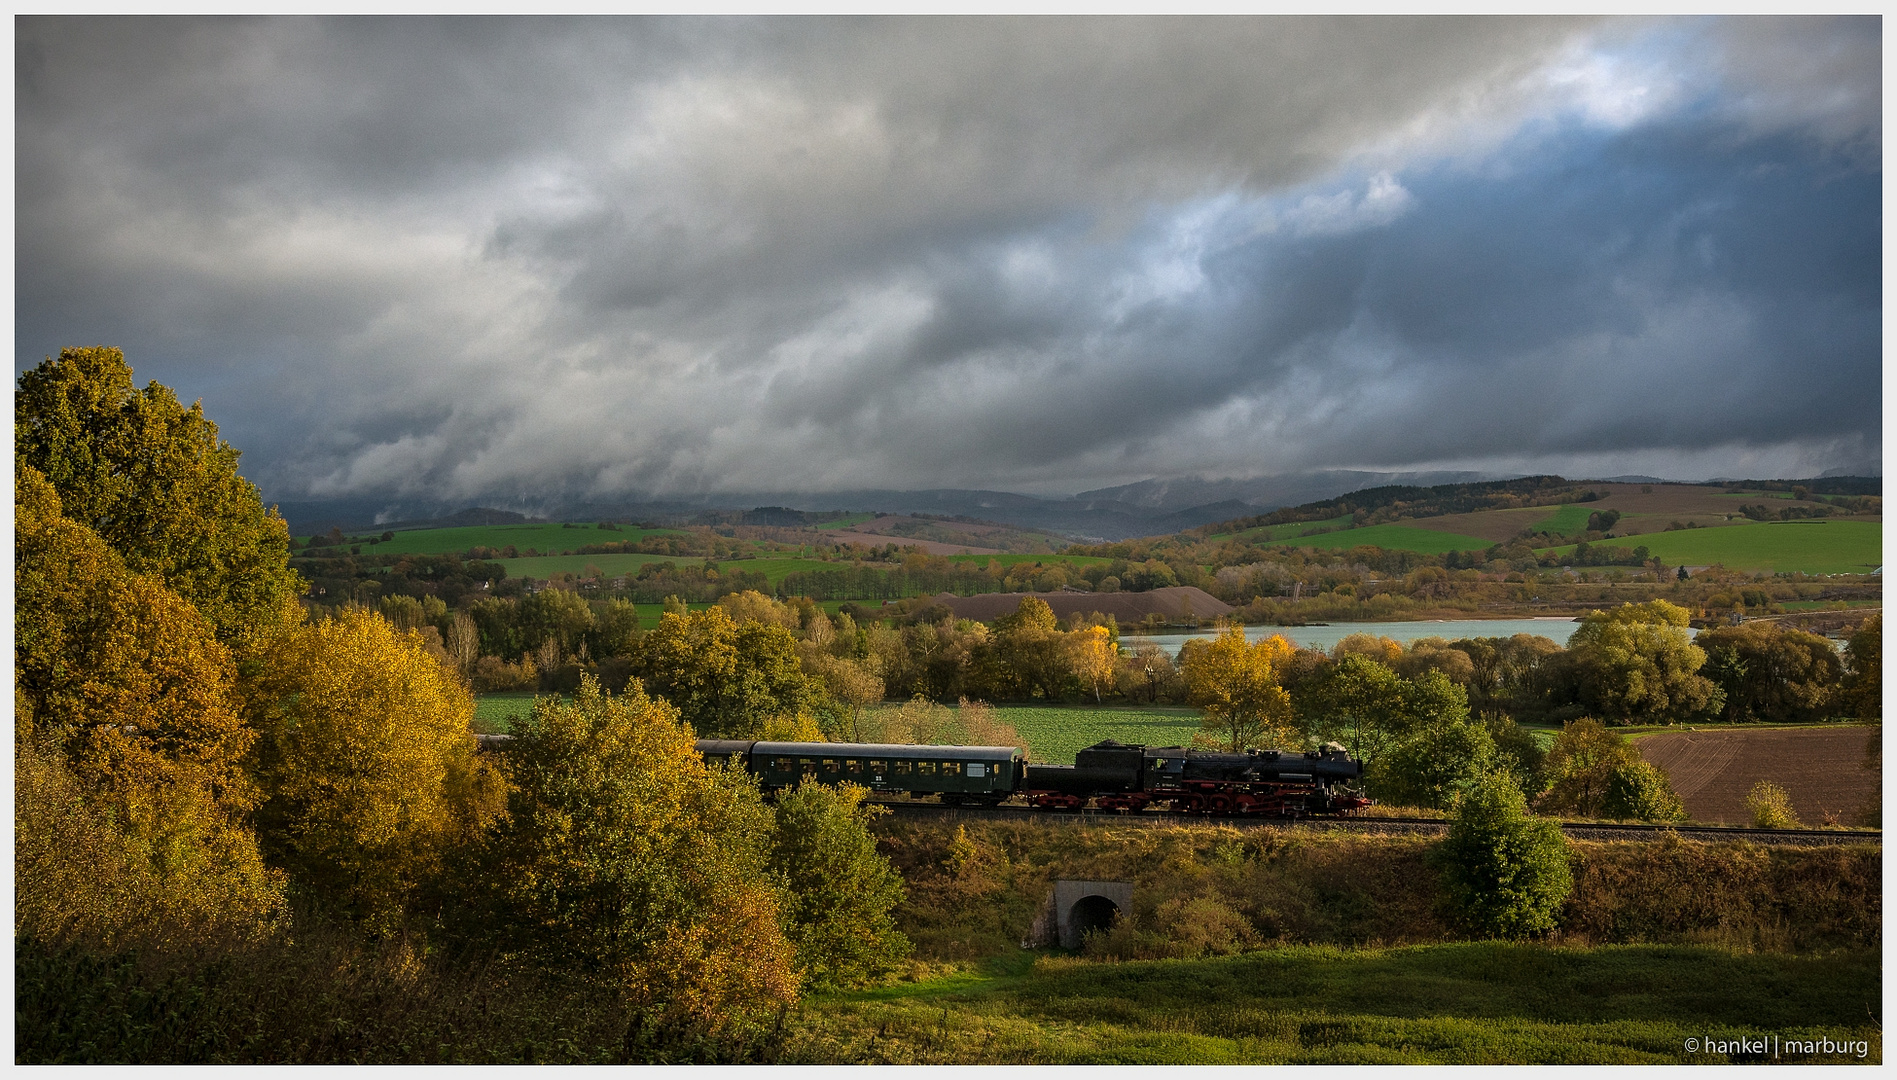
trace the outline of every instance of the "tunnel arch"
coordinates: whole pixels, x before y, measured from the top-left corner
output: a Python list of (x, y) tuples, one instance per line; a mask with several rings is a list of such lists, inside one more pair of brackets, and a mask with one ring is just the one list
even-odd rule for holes
[(1076, 942), (1084, 939), (1085, 935), (1091, 932), (1105, 932), (1110, 929), (1116, 917), (1121, 914), (1121, 908), (1111, 899), (1098, 893), (1082, 897), (1073, 904), (1069, 916), (1069, 922), (1072, 928), (1072, 935)]

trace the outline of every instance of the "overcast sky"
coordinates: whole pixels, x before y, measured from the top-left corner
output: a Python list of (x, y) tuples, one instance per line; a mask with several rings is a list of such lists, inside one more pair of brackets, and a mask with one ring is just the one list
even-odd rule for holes
[(17, 22), (16, 372), (69, 345), (117, 344), (139, 373), (202, 401), (269, 497), (422, 496), (455, 499), (948, 487), (1064, 493), (1152, 477), (1243, 477), (1330, 468), (1646, 473), (1680, 479), (1881, 471), (1881, 32), (1877, 19), (1546, 22), (1522, 19), (584, 19), (178, 20), (25, 18)]

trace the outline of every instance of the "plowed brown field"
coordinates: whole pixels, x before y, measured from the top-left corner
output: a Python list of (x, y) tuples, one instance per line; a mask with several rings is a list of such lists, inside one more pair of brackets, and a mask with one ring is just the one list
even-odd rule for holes
[(1745, 798), (1760, 779), (1786, 789), (1803, 824), (1817, 827), (1832, 813), (1844, 824), (1855, 823), (1864, 809), (1879, 800), (1881, 769), (1864, 768), (1870, 729), (1854, 726), (1833, 728), (1673, 732), (1640, 737), (1634, 744), (1647, 760), (1666, 773), (1692, 820), (1705, 823), (1751, 824)]

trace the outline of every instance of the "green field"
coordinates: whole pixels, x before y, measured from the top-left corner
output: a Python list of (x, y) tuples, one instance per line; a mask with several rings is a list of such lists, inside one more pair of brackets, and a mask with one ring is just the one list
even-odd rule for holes
[(855, 513), (833, 521), (816, 524), (813, 528), (826, 531), (847, 529), (855, 525), (876, 519), (876, 513)]
[(1033, 760), (1053, 764), (1072, 764), (1076, 751), (1105, 739), (1148, 745), (1180, 745), (1188, 742), (1200, 726), (1200, 713), (1197, 709), (1163, 707), (1155, 709), (1117, 708), (996, 706), (997, 717), (1012, 725), (1027, 744)]
[(1286, 540), (1289, 545), (1334, 550), (1343, 550), (1362, 545), (1370, 545), (1387, 549), (1411, 551), (1427, 554), (1442, 554), (1452, 551), (1485, 551), (1494, 546), (1494, 542), (1481, 538), (1396, 524), (1382, 524), (1324, 534), (1319, 536)]
[(1563, 505), (1552, 514), (1535, 522), (1532, 528), (1558, 535), (1571, 535), (1581, 532), (1585, 527), (1589, 517), (1597, 509), (1586, 505)]
[[(1737, 570), (1826, 574), (1864, 574), (1881, 565), (1881, 523), (1831, 520), (1756, 523), (1645, 534), (1604, 542), (1628, 548), (1645, 545), (1654, 556), (1669, 565), (1722, 565)], [(1569, 555), (1572, 545), (1547, 550)]]
[(1730, 1055), (1688, 1051), (1688, 1039), (1772, 1036), (1866, 1043), (1866, 1054), (1780, 1057), (1780, 1062), (1881, 1063), (1881, 958), (1870, 950), (1804, 956), (1744, 953), (1701, 946), (1611, 946), (1588, 948), (1482, 942), (1391, 948), (1281, 947), (1216, 959), (1093, 963), (1028, 952), (996, 958), (980, 969), (933, 980), (811, 1000), (795, 1029), (788, 1059), (806, 1062), (1160, 1064), (1316, 1063), (1729, 1063)]
[[(361, 545), (364, 554), (441, 554), (462, 552), (474, 547), (503, 548), (511, 544), (519, 550), (560, 551), (572, 550), (588, 544), (635, 541), (651, 536), (680, 534), (675, 530), (634, 528), (624, 525), (615, 530), (599, 530), (594, 523), (577, 524), (570, 528), (558, 522), (397, 531), (391, 540), (370, 544), (366, 539)], [(364, 529), (359, 533), (366, 537), (380, 536), (380, 531)], [(322, 537), (312, 537), (311, 542), (322, 543)]]

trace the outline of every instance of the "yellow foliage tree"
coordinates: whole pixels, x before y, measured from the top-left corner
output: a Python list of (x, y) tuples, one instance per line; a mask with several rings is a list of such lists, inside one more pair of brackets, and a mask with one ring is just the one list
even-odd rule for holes
[(254, 932), (274, 922), (283, 906), (281, 875), (265, 866), (243, 816), (256, 800), (242, 765), (253, 738), (233, 702), (234, 666), (207, 619), (155, 578), (133, 572), (93, 531), (64, 517), (54, 489), (30, 465), (16, 467), (16, 623), (15, 842), (16, 934), (105, 946), (201, 939), (207, 933)]
[(225, 806), (242, 811), (255, 803), (242, 766), (254, 736), (240, 716), (233, 698), (234, 664), (207, 619), (155, 578), (130, 572), (120, 557), (89, 529), (63, 517), (58, 497), (35, 469), (22, 465), (16, 469), (16, 685), (42, 737), (53, 739), (74, 769), (98, 782), (201, 783)]
[(286, 634), (269, 653), (261, 690), (259, 770), (269, 797), (257, 815), (265, 845), (313, 895), (374, 926), (397, 919), (413, 889), (437, 871), (445, 847), (483, 827), (498, 810), (505, 791), (488, 765), (476, 759), (471, 732), (472, 698), (453, 673), (426, 652), (420, 633), (398, 631), (375, 613), (358, 610)]
[(1241, 626), (1228, 626), (1211, 641), (1190, 640), (1181, 652), (1181, 670), (1188, 687), (1188, 700), (1204, 709), (1203, 728), (1194, 741), (1236, 753), (1249, 748), (1285, 744), (1296, 738), (1291, 697), (1277, 682), (1277, 669), (1295, 654), (1295, 647), (1279, 634), (1248, 644)]
[(1109, 630), (1104, 626), (1097, 625), (1079, 629), (1069, 636), (1073, 668), (1078, 677), (1090, 685), (1096, 696), (1096, 704), (1102, 703), (1101, 685), (1112, 681), (1116, 671), (1117, 653), (1111, 642)]

